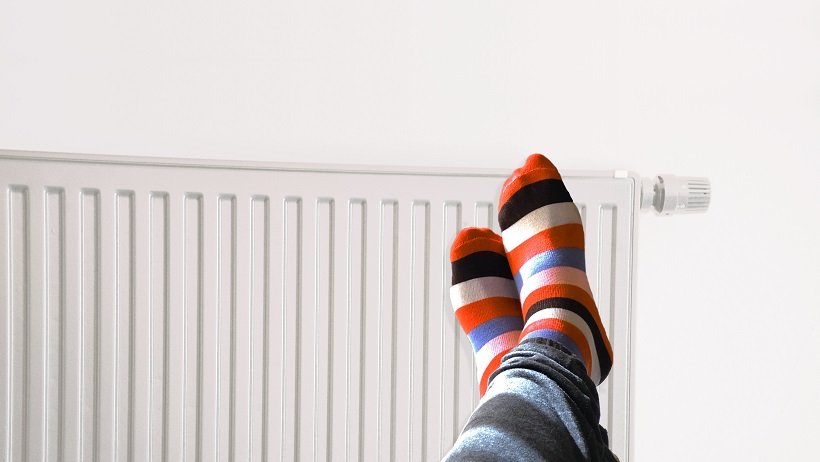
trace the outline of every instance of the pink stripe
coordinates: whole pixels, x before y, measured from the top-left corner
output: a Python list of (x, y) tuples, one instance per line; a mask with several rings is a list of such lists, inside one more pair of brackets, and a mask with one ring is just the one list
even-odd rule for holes
[(485, 344), (475, 355), (476, 363), (479, 376), (482, 376), (484, 371), (488, 366), (492, 359), (500, 353), (513, 347), (517, 344), (521, 331), (517, 330), (500, 334)]
[(568, 267), (552, 267), (537, 273), (527, 278), (523, 284), (520, 293), (520, 299), (522, 302), (534, 291), (540, 287), (555, 284), (565, 284), (574, 285), (584, 290), (592, 297), (591, 291), (586, 273), (576, 268)]

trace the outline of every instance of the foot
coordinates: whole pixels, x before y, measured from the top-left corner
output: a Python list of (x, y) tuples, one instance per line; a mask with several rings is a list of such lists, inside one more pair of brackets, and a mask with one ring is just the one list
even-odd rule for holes
[(499, 204), (498, 220), (502, 231), (503, 243), (519, 294), (525, 325), (521, 334), (521, 340), (538, 337), (549, 338), (561, 343), (585, 363), (589, 376), (596, 384), (600, 384), (610, 371), (612, 363), (612, 350), (591, 292), (585, 271), (584, 236), (580, 215), (555, 166), (546, 157), (534, 153), (527, 160), (524, 166), (516, 170), (503, 186)]
[(482, 397), (486, 391), (490, 375), (497, 369), (503, 356), (517, 344), (524, 324), (515, 283), (504, 252), (501, 237), (487, 228), (464, 228), (457, 236), (451, 248), (452, 277), (451, 300), (458, 321), (471, 342), (475, 353), (477, 369), (480, 379), (479, 392)]

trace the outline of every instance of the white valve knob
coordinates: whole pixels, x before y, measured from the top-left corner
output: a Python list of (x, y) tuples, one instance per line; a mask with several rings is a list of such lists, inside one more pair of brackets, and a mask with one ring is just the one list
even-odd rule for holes
[(651, 206), (658, 214), (666, 216), (683, 213), (702, 213), (707, 211), (710, 203), (711, 191), (711, 185), (708, 178), (675, 176), (670, 174), (662, 174), (652, 178), (642, 178), (641, 210), (648, 210)]

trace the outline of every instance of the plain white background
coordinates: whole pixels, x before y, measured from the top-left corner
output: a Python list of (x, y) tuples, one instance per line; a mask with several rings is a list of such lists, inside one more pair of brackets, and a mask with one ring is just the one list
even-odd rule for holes
[(637, 314), (636, 461), (681, 460), (814, 460), (820, 424), (820, 205), (820, 3), (813, 1), (645, 0), (577, 2), (537, 1), (235, 1), (147, 0), (136, 2), (31, 0), (23, 2), (0, 1), (0, 148), (88, 153), (255, 160), (432, 166), (514, 168), (533, 152), (547, 153), (563, 169), (630, 169), (647, 176), (662, 172), (709, 177), (713, 183), (713, 204), (707, 215), (665, 218), (644, 214), (640, 230)]

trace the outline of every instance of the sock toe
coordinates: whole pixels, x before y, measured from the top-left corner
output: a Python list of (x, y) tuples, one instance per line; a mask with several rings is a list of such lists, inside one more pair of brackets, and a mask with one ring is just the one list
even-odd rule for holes
[(529, 156), (523, 166), (513, 171), (512, 175), (506, 180), (503, 186), (499, 203), (500, 208), (514, 194), (522, 187), (544, 179), (556, 179), (561, 180), (561, 175), (553, 163), (547, 158), (541, 154), (536, 153)]
[(500, 254), (504, 254), (504, 250), (501, 236), (500, 236), (488, 228), (467, 227), (461, 230), (456, 237), (451, 247), (450, 256), (451, 263), (470, 254), (481, 251), (492, 251)]

